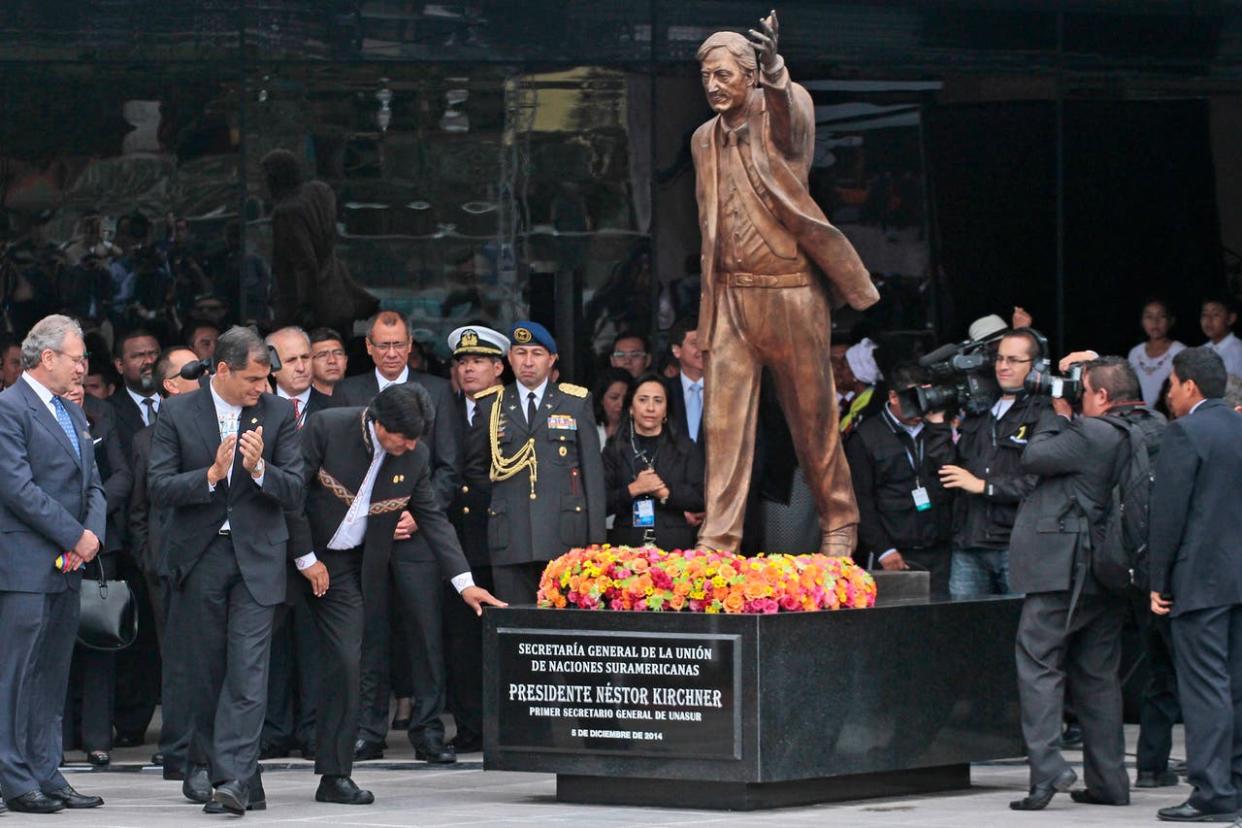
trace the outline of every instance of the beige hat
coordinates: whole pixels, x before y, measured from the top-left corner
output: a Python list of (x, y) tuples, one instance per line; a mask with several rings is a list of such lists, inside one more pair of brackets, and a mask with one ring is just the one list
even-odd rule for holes
[(1009, 326), (1001, 317), (995, 314), (991, 314), (980, 318), (971, 323), (968, 330), (970, 340), (976, 342), (989, 339), (1008, 330)]

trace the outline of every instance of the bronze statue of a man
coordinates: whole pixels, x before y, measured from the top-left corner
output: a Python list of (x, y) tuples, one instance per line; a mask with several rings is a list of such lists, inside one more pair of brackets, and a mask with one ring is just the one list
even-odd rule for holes
[(830, 364), (830, 305), (865, 309), (880, 298), (857, 252), (809, 196), (807, 181), (814, 154), (815, 113), (807, 89), (792, 82), (777, 48), (778, 22), (774, 11), (747, 37), (729, 31), (712, 34), (697, 51), (704, 91), (716, 116), (698, 128), (692, 139), (702, 243), (702, 294), (698, 342), (708, 353), (705, 372), (706, 514), (699, 536), (700, 548), (739, 549), (753, 462), (761, 372), (766, 366), (771, 371), (804, 474), (816, 501), (822, 533), (821, 552), (848, 556), (856, 543), (858, 512), (838, 430), (838, 415)]

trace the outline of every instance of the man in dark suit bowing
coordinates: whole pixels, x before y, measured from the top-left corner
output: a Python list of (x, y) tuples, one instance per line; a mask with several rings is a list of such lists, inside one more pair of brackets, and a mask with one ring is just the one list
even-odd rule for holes
[(95, 465), (92, 438), (82, 408), (64, 402), (61, 397), (84, 378), (87, 360), (80, 326), (66, 316), (53, 315), (36, 322), (21, 347), (23, 375), (0, 395), (0, 630), (4, 631), (0, 654), (0, 789), (11, 811), (43, 813), (102, 805), (102, 798), (78, 794), (57, 769), (63, 755), (61, 721), (79, 615), (80, 567), (96, 558), (105, 533), (106, 501), (100, 475)]
[[(235, 327), (220, 337), (215, 351), (216, 373), (203, 389), (166, 400), (154, 436), (149, 474), (152, 505), (174, 510), (165, 535), (164, 569), (174, 588), (166, 634), (180, 646), (194, 647), (196, 657), (186, 665), (193, 731), (189, 763), (208, 766), (215, 804), (234, 814), (243, 814), (251, 802), (250, 787), (255, 777), (265, 703), (269, 651), (275, 607), (285, 599), (288, 529), (284, 514), (300, 510), (303, 502), (302, 462), (291, 405), (267, 392), (271, 361), (266, 344), (249, 329)], [(195, 802), (194, 771), (187, 770), (183, 791)]]
[(1158, 811), (1163, 821), (1234, 821), (1242, 807), (1242, 509), (1238, 508), (1239, 481), (1242, 477), (1242, 418), (1223, 400), (1228, 376), (1222, 358), (1206, 346), (1184, 350), (1174, 357), (1167, 402), (1176, 419), (1166, 429), (1155, 470), (1149, 536), (1151, 555), (1151, 606), (1156, 615), (1170, 615), (1179, 693), (1185, 725), (1187, 780), (1195, 789), (1185, 803)]
[[(304, 589), (293, 589), (287, 594), (286, 605), (277, 611), (272, 640), (266, 715), (261, 744), (261, 759), (285, 757), (296, 744), (304, 758), (313, 758), (315, 749), (315, 703), (318, 679), (317, 651), (318, 647), (315, 626)], [(281, 367), (272, 374), (276, 395), (288, 400), (294, 409), (296, 427), (300, 431), (312, 416), (326, 408), (338, 407), (343, 403), (312, 387), (312, 356), (310, 338), (300, 327), (286, 327), (269, 334), (265, 342), (275, 350)]]
[[(449, 578), (467, 605), (480, 614), (482, 605), (505, 606), (475, 584), (453, 529), (436, 500), (430, 481), (429, 452), (420, 440), (433, 416), (430, 400), (422, 387), (406, 384), (387, 387), (365, 408), (339, 408), (316, 415), (303, 434), (304, 476), (307, 494), (304, 527), (294, 533), (297, 566), (309, 580), (315, 597), (311, 603), (321, 638), (320, 691), (317, 706), (317, 739), (316, 772), (323, 776), (315, 799), (346, 804), (371, 804), (373, 795), (356, 787), (351, 778), (360, 705), (361, 656), (364, 627), (384, 619), (389, 580), (395, 581), (403, 613), (411, 615), (413, 639), (431, 616), (439, 613), (441, 581)], [(443, 659), (437, 622), (433, 640), (422, 643), (431, 656), (415, 666), (416, 679), (434, 684), (438, 673), (439, 687), (418, 688), (420, 702), (425, 698), (443, 700)], [(420, 567), (398, 559), (393, 545), (410, 543), (411, 535), (421, 537), (435, 558)], [(438, 722), (440, 709), (430, 710)]]

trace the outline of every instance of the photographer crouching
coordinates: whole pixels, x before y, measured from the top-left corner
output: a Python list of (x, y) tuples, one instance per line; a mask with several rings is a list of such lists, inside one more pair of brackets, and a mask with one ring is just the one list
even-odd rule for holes
[[(1030, 770), (1030, 795), (1010, 804), (1014, 810), (1043, 810), (1057, 792), (1070, 791), (1078, 777), (1060, 753), (1061, 726), (1067, 686), (1083, 731), (1086, 788), (1070, 793), (1076, 803), (1129, 805), (1129, 782), (1125, 768), (1121, 689), (1118, 672), (1121, 650), (1121, 632), (1127, 609), (1126, 597), (1103, 586), (1091, 552), (1102, 547), (1116, 487), (1131, 456), (1128, 428), (1155, 414), (1143, 407), (1139, 380), (1126, 360), (1083, 352), (1063, 358), (1060, 368), (1075, 379), (1031, 377), (1026, 386), (1037, 393), (1053, 394), (1053, 410), (1042, 415), (1021, 457), (1021, 470), (1039, 479), (1018, 510), (1010, 542), (1011, 586), (1025, 597), (1015, 646), (1023, 728)], [(1081, 389), (1082, 416), (1075, 419), (1069, 401)]]

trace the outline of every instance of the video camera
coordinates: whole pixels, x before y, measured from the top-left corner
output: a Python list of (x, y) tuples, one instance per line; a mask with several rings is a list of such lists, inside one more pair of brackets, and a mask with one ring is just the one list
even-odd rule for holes
[(1082, 379), (1085, 363), (1079, 362), (1071, 365), (1066, 376), (1059, 376), (1046, 371), (1034, 370), (1029, 373), (1024, 382), (1024, 388), (1027, 393), (1033, 395), (1042, 395), (1062, 399), (1074, 404), (1081, 400), (1083, 389)]
[(995, 379), (993, 368), (995, 357), (991, 347), (1005, 332), (1001, 332), (983, 339), (942, 346), (921, 358), (918, 365), (927, 370), (931, 385), (927, 387), (915, 386), (897, 393), (903, 416), (910, 417), (922, 416), (930, 411), (953, 411), (963, 409), (971, 413), (981, 413), (989, 409), (1000, 396), (1000, 389)]

